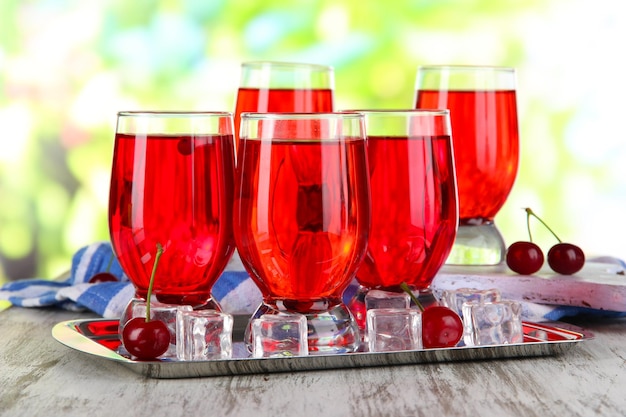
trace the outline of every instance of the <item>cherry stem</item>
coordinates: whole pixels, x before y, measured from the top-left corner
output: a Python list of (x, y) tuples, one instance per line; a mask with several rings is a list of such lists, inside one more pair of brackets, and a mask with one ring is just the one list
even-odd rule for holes
[(113, 254), (111, 254), (110, 258), (107, 265), (105, 272), (109, 273), (112, 265), (113, 260), (115, 255)]
[(424, 308), (417, 298), (415, 296), (410, 288), (406, 283), (407, 282), (402, 282), (400, 285), (401, 289), (408, 294), (413, 302), (414, 302), (421, 312), (424, 312)]
[(158, 243), (156, 244), (157, 250), (152, 270), (148, 289), (147, 294), (146, 313), (146, 317), (145, 322), (150, 322), (150, 313), (151, 299), (155, 276), (159, 260), (163, 252), (162, 244)]
[[(561, 239), (558, 236), (538, 215), (530, 208), (525, 208), (525, 210), (527, 214), (528, 226), (529, 234), (530, 236), (530, 229), (529, 222), (530, 216), (534, 217), (548, 229), (552, 235), (556, 238), (559, 243), (562, 243)], [(532, 242), (532, 237), (531, 240)]]
[(531, 210), (527, 208), (526, 210), (527, 214), (527, 229), (529, 237), (529, 241), (531, 242), (533, 241), (532, 236), (532, 234), (530, 224), (531, 213), (528, 211)]

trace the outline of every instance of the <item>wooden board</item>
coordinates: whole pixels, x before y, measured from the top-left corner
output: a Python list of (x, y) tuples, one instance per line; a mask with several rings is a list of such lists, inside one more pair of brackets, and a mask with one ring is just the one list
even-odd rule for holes
[(626, 276), (621, 266), (614, 264), (595, 262), (587, 262), (581, 271), (575, 275), (567, 276), (554, 273), (546, 266), (535, 275), (526, 276), (517, 274), (509, 270), (505, 265), (493, 266), (455, 266), (445, 265), (434, 280), (432, 286), (433, 291), (463, 288), (489, 289), (496, 288), (500, 290), (503, 298), (545, 304), (564, 306), (572, 306), (620, 312), (626, 312)]

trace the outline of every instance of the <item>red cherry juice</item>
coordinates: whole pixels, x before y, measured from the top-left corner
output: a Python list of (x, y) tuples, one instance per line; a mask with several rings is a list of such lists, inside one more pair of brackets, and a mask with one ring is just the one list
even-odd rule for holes
[(122, 267), (136, 287), (137, 296), (145, 299), (158, 243), (164, 247), (157, 269), (153, 291), (160, 302), (198, 306), (209, 300), (211, 288), (225, 267), (234, 249), (234, 241), (231, 218), (234, 189), (233, 135), (203, 136), (148, 136), (117, 134), (110, 191), (109, 222), (112, 244)]
[(457, 223), (457, 202), (452, 151), (449, 136), (384, 137), (367, 136), (372, 206), (372, 223), (367, 254), (357, 274), (358, 283), (368, 288), (395, 289), (403, 282), (418, 289), (427, 288), (446, 259), (452, 247), (456, 235)]
[(459, 201), (460, 224), (465, 224), (486, 221), (492, 221), (508, 197), (517, 174), (519, 158), (519, 146), (516, 95), (515, 90), (473, 91), (458, 91), (420, 90), (417, 95), (416, 109), (449, 109), (452, 129)]
[(370, 223), (367, 161), (364, 140), (292, 141), (266, 141), (249, 139), (242, 142), (239, 178), (243, 179), (239, 195), (235, 195), (234, 216), (235, 235), (240, 256), (249, 267), (249, 271), (268, 302), (281, 303), (286, 308), (302, 312), (322, 311), (340, 303), (342, 293), (353, 277), (366, 249)]
[(236, 135), (236, 146), (238, 142), (240, 123), (240, 117), (242, 112), (258, 112), (262, 113), (273, 112), (333, 112), (333, 91), (330, 89), (281, 89), (239, 88), (237, 96), (234, 124)]

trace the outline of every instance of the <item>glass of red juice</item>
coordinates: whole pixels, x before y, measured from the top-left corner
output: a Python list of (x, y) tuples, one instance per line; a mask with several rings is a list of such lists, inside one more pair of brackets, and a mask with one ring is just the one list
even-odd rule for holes
[(453, 135), (458, 191), (460, 221), (456, 241), (447, 263), (461, 265), (497, 265), (503, 261), (506, 250), (504, 239), (493, 221), (504, 204), (513, 186), (517, 174), (519, 161), (519, 140), (516, 95), (516, 69), (504, 67), (457, 66), (423, 66), (418, 69), (416, 84), (416, 109), (449, 109)]
[(157, 302), (178, 305), (191, 305), (194, 309), (221, 308), (211, 295), (212, 286), (223, 271), (235, 248), (232, 223), (232, 208), (234, 193), (233, 117), (230, 112), (119, 112), (117, 121), (109, 200), (109, 226), (112, 245), (121, 265), (136, 289), (136, 297), (145, 301), (153, 267), (158, 243), (164, 248), (155, 271), (153, 295)]
[(235, 150), (238, 146), (241, 117), (242, 112), (256, 112), (260, 113), (275, 112), (333, 112), (334, 69), (329, 66), (306, 63), (280, 62), (272, 61), (252, 61), (242, 63), (239, 88), (237, 93), (235, 115)]
[(427, 299), (432, 297), (429, 287), (436, 274), (445, 262), (454, 244), (458, 223), (457, 192), (454, 159), (449, 114), (448, 110), (359, 110), (365, 117), (372, 205), (371, 212), (372, 221), (367, 252), (363, 262), (357, 272), (356, 278), (360, 286), (349, 305), (361, 328), (365, 327), (365, 310), (363, 302), (368, 291), (377, 290), (403, 294), (402, 283), (406, 283), (414, 293)]
[[(252, 316), (251, 320), (266, 314), (277, 315), (283, 312), (304, 314), (307, 318), (309, 354), (342, 353), (356, 350), (360, 342), (358, 327), (342, 299), (342, 294), (353, 278), (366, 250), (370, 223), (370, 193), (363, 116), (357, 113), (244, 113), (242, 117), (241, 146), (238, 152), (237, 179), (234, 209), (235, 238), (241, 260), (262, 293), (264, 301)], [(250, 343), (249, 330), (245, 339)]]

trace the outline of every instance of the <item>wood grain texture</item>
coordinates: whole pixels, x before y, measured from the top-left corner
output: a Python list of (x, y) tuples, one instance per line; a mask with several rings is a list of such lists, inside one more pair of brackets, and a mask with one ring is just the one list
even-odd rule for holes
[(4, 335), (0, 348), (0, 416), (7, 416), (202, 416), (375, 416), (542, 416), (626, 416), (626, 397), (623, 393), (626, 385), (626, 320), (580, 321), (573, 323), (591, 330), (597, 338), (580, 344), (559, 356), (522, 359), (512, 359), (335, 370), (167, 380), (145, 378), (113, 362), (98, 360), (67, 348), (54, 340), (50, 334), (52, 326), (61, 321), (95, 316), (44, 309), (24, 309), (13, 307), (0, 313), (0, 334)]
[(519, 275), (507, 269), (505, 265), (489, 267), (473, 267), (469, 273), (468, 268), (445, 265), (433, 281), (432, 288), (438, 291), (458, 288), (499, 289), (505, 298), (544, 304), (581, 307), (620, 312), (626, 312), (626, 276), (617, 272), (624, 272), (620, 265), (592, 262), (587, 262), (581, 271), (576, 274), (569, 276), (560, 275), (553, 272), (546, 266), (535, 275)]

